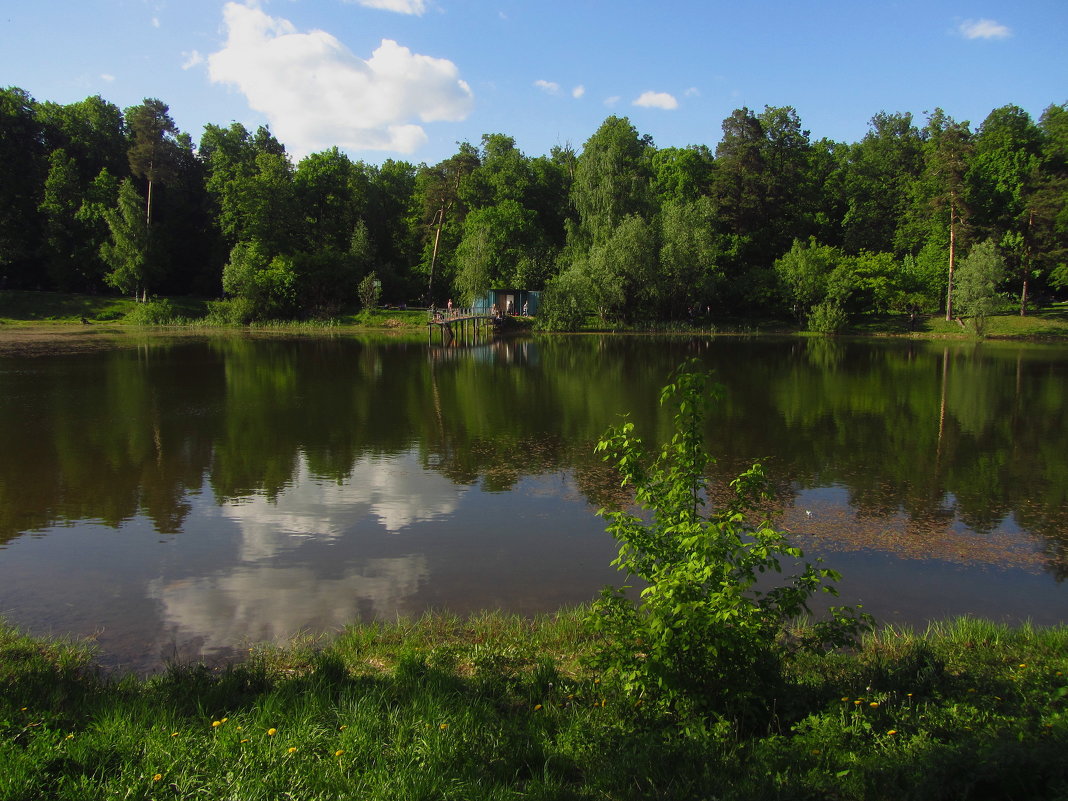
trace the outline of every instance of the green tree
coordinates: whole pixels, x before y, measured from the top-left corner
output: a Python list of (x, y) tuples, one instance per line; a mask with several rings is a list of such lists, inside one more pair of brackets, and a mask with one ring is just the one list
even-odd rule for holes
[(462, 199), (461, 188), (464, 180), (480, 163), (478, 151), (468, 143), (461, 143), (457, 153), (432, 168), (424, 167), (418, 174), (416, 192), (421, 200), (423, 222), (427, 233), (424, 250), (427, 278), (426, 298), (428, 303), (433, 302), (435, 277), (439, 270), (439, 257), (446, 252), (449, 256), (447, 284), (451, 283), (452, 262), (451, 257), (459, 243), (461, 228), (467, 209)]
[(110, 236), (101, 246), (101, 257), (110, 270), (104, 277), (107, 284), (144, 301), (147, 297), (148, 286), (156, 275), (151, 250), (151, 234), (144, 212), (144, 201), (131, 180), (127, 178), (120, 183), (116, 206), (104, 213)]
[(295, 313), (297, 296), (297, 277), (292, 258), (284, 255), (271, 254), (261, 242), (236, 244), (223, 271), (223, 289), (226, 294), (238, 300), (233, 316), (243, 322), (263, 319), (284, 318)]
[(967, 122), (958, 123), (938, 108), (930, 116), (925, 130), (924, 163), (923, 180), (915, 182), (928, 210), (939, 216), (928, 222), (927, 241), (939, 242), (947, 239), (947, 263), (945, 305), (947, 321), (953, 319), (953, 292), (957, 253), (964, 239), (971, 215), (967, 174), (973, 153), (972, 137)]
[(22, 89), (11, 87), (0, 89), (0, 287), (43, 288), (43, 276), (39, 274), (35, 258), (40, 240), (41, 220), (39, 210), (41, 182), (45, 173), (43, 131), (35, 115), (36, 101)]
[(158, 99), (146, 98), (142, 104), (126, 109), (125, 116), (131, 137), (128, 159), (131, 172), (135, 177), (142, 178), (148, 183), (145, 201), (145, 211), (146, 225), (151, 227), (152, 221), (154, 187), (158, 183), (164, 184), (176, 177), (179, 145), (177, 138), (179, 131), (169, 115), (169, 107)]
[(44, 228), (41, 255), (45, 263), (52, 287), (64, 291), (89, 288), (79, 280), (78, 269), (83, 266), (75, 259), (83, 236), (76, 216), (82, 202), (82, 194), (75, 161), (61, 148), (52, 152), (49, 158), (49, 170), (44, 185), (44, 195), (39, 209), (43, 216)]
[(961, 263), (957, 273), (957, 305), (961, 315), (970, 318), (976, 333), (980, 335), (984, 334), (986, 318), (997, 309), (998, 301), (997, 288), (1005, 275), (1005, 264), (996, 244), (992, 239), (987, 239), (975, 245)]
[(381, 283), (373, 271), (364, 276), (357, 287), (362, 309), (366, 312), (372, 311), (377, 307), (379, 298), (381, 293)]
[(628, 119), (613, 116), (606, 119), (595, 133), (586, 142), (576, 162), (572, 197), (578, 216), (578, 234), (573, 244), (582, 249), (599, 244), (612, 236), (616, 229), (627, 216), (649, 217), (652, 211), (651, 172), (652, 140), (647, 136), (640, 136)]
[(898, 229), (905, 223), (909, 209), (909, 192), (911, 183), (919, 176), (923, 168), (923, 146), (920, 133), (913, 123), (912, 114), (880, 112), (872, 118), (869, 131), (860, 142), (850, 146), (843, 166), (843, 186), (847, 205), (843, 219), (843, 245), (847, 253), (895, 251)]
[(454, 285), (467, 303), (473, 302), (492, 287), (517, 286), (517, 276), (522, 262), (536, 254), (539, 241), (535, 213), (510, 198), (493, 205), (482, 207), (469, 212), (463, 224), (463, 237), (456, 252), (457, 270)]
[(714, 202), (709, 197), (703, 196), (690, 200), (666, 200), (662, 206), (659, 221), (659, 280), (662, 286), (658, 292), (657, 312), (662, 316), (677, 319), (689, 313), (694, 306), (701, 308), (711, 304), (716, 287), (722, 276), (720, 262), (722, 257), (721, 240), (717, 232)]
[(986, 235), (999, 241), (1010, 256), (1010, 268), (1020, 282), (1020, 314), (1026, 314), (1030, 284), (1037, 266), (1034, 262), (1031, 231), (1033, 224), (1032, 198), (1041, 168), (1042, 134), (1025, 110), (1009, 104), (993, 110), (980, 126), (975, 139), (975, 154), (968, 176), (974, 199), (978, 225)]

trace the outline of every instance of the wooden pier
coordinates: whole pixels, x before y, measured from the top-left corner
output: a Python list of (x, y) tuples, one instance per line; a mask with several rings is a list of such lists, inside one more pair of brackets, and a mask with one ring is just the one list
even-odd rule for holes
[(452, 309), (434, 309), (429, 312), (428, 327), (428, 344), (433, 344), (435, 327), (440, 333), (440, 344), (468, 344), (483, 341), (491, 336), (497, 322), (494, 316), (474, 309), (453, 307)]

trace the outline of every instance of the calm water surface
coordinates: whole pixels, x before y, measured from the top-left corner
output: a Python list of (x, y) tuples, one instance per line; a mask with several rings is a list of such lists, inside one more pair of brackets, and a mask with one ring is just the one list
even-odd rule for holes
[(1068, 382), (1068, 349), (1042, 346), (810, 340), (680, 339), (583, 336), (508, 341), (467, 349), (353, 339), (219, 338), (149, 339), (78, 352), (0, 356), (0, 615), (33, 632), (93, 636), (107, 666), (150, 671), (169, 659), (228, 659), (255, 640), (283, 641), (301, 632), (331, 632), (354, 620), (389, 619), (437, 608), (466, 612), (494, 607), (529, 614), (589, 601), (603, 584), (623, 582), (609, 565), (616, 550), (595, 510), (625, 501), (614, 474), (591, 453), (596, 438), (626, 413), (650, 440), (665, 437), (671, 422), (656, 400), (670, 370), (686, 356), (698, 356), (725, 384), (725, 397), (708, 422), (718, 478), (727, 481), (755, 460), (763, 461), (776, 487), (781, 521), (810, 557), (820, 556), (843, 573), (842, 595), (885, 621), (915, 623), (969, 613), (1009, 621), (1068, 622), (1068, 435), (1062, 405)]

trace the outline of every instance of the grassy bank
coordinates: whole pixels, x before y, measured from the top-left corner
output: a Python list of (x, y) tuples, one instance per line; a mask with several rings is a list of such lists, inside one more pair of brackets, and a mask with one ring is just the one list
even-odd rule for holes
[[(187, 327), (220, 327), (212, 319), (208, 300), (192, 298), (167, 298), (164, 317), (158, 319), (142, 305), (129, 298), (9, 290), (0, 292), (0, 324), (31, 324), (49, 323), (129, 325), (160, 324)], [(254, 329), (300, 332), (316, 332), (347, 329), (360, 330), (421, 330), (426, 324), (426, 310), (379, 309), (369, 313), (346, 313), (327, 320), (279, 321), (253, 324)], [(985, 334), (988, 338), (1053, 340), (1068, 339), (1068, 303), (1058, 303), (1037, 309), (1024, 318), (1014, 312), (994, 315), (987, 320)], [(904, 316), (897, 315), (865, 318), (857, 321), (843, 334), (949, 339), (974, 339), (974, 332), (939, 315), (918, 319), (912, 327)], [(784, 334), (799, 333), (797, 326), (781, 321), (737, 318), (689, 323), (666, 323), (616, 329), (621, 331), (699, 334)], [(603, 330), (602, 323), (591, 317), (586, 330)]]
[[(157, 324), (186, 327), (219, 326), (211, 317), (209, 302), (203, 299), (178, 297), (141, 304), (128, 297), (86, 295), (8, 290), (0, 292), (0, 324), (49, 324), (132, 325)], [(382, 329), (424, 328), (426, 323), (426, 310), (378, 309), (369, 313), (347, 313), (328, 320), (284, 321), (261, 323), (250, 326), (258, 329), (299, 331), (310, 330), (319, 331), (343, 328)], [(152, 311), (163, 312), (163, 317), (154, 317)]]
[(221, 670), (179, 666), (149, 678), (104, 677), (81, 646), (29, 638), (6, 626), (0, 633), (0, 798), (480, 799), (783, 798), (894, 799), (1068, 798), (1068, 629), (1011, 629), (979, 621), (960, 621), (917, 634), (889, 629), (867, 638), (857, 653), (788, 659), (780, 692), (767, 700), (764, 720), (687, 723), (653, 711), (581, 668), (582, 658), (599, 645), (583, 633), (578, 611), (532, 621), (492, 614), (465, 621), (441, 615), (396, 624), (355, 626), (321, 648), (299, 643), (285, 649), (253, 648), (246, 663)]

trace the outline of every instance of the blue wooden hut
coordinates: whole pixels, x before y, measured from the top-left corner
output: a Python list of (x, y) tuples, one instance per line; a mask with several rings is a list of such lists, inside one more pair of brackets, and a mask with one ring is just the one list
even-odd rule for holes
[(473, 308), (476, 313), (490, 314), (494, 304), (502, 314), (508, 314), (510, 309), (512, 315), (537, 316), (541, 292), (536, 291), (513, 289), (491, 289), (475, 302)]

